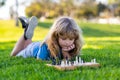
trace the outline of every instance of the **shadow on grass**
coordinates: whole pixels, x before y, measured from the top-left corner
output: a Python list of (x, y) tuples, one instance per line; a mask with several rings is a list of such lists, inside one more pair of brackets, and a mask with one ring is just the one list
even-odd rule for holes
[[(113, 37), (113, 36), (117, 36), (117, 37), (120, 36), (120, 32), (112, 32), (112, 28), (111, 31), (110, 30), (108, 31), (107, 30), (101, 30), (99, 29), (100, 27), (99, 26), (97, 26), (98, 28), (94, 29), (94, 28), (92, 28), (91, 26), (84, 26), (82, 27), (83, 33), (84, 36), (86, 36), (86, 37)], [(52, 26), (53, 23), (52, 22), (40, 22), (38, 24), (39, 27), (46, 28), (49, 29)], [(103, 28), (101, 27), (101, 28)], [(106, 26), (105, 26), (106, 27)], [(108, 29), (109, 29), (109, 28)]]
[(49, 28), (53, 25), (52, 24), (51, 22), (39, 22), (38, 25), (40, 27), (45, 28)]
[(94, 29), (89, 27), (84, 26), (86, 27), (82, 27), (83, 33), (84, 36), (89, 37), (111, 37), (120, 36), (120, 31), (119, 33), (117, 32), (112, 32), (112, 28), (110, 33), (110, 31), (107, 31), (99, 30), (99, 27), (98, 29)]

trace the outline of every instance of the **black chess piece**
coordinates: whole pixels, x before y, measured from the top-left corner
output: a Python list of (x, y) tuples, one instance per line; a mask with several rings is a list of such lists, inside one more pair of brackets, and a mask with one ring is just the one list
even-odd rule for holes
[(69, 60), (67, 56), (66, 57), (67, 64), (69, 64)]
[(53, 56), (51, 59), (52, 61), (52, 65), (56, 65), (56, 60)]
[(56, 65), (61, 65), (61, 58), (60, 60), (59, 55), (56, 59)]

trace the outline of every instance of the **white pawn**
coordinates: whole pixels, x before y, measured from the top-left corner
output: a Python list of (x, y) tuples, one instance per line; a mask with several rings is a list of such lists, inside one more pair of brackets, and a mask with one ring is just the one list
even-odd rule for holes
[(96, 63), (96, 59), (92, 59), (91, 62), (92, 63)]
[(83, 64), (83, 60), (81, 60), (81, 64)]
[(78, 63), (78, 57), (76, 55), (76, 66)]
[(61, 67), (64, 67), (65, 65), (64, 61), (61, 61)]
[(96, 63), (96, 59), (93, 59), (93, 63)]
[(79, 64), (81, 64), (81, 58), (80, 56), (78, 62), (79, 60)]
[(71, 66), (71, 63), (70, 60), (68, 66)]
[(65, 66), (68, 66), (67, 61), (66, 59), (65, 62)]
[(75, 60), (73, 65), (75, 66), (76, 65), (76, 61)]
[(76, 56), (76, 60), (78, 60), (78, 56)]

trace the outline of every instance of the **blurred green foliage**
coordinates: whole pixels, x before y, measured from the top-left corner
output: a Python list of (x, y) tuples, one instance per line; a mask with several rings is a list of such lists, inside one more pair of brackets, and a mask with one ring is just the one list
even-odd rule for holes
[[(100, 3), (99, 4), (95, 2), (97, 1), (93, 0), (86, 0), (81, 3), (77, 1), (81, 1), (79, 0), (59, 0), (59, 2), (55, 2), (55, 0), (36, 0), (32, 2), (30, 6), (27, 7), (25, 11), (27, 16), (30, 17), (33, 15), (38, 17), (38, 18), (42, 17), (49, 18), (54, 18), (58, 16), (70, 16), (78, 18), (84, 17), (88, 19), (93, 17), (97, 17), (100, 16), (101, 11), (102, 12), (107, 13), (109, 14), (103, 17), (110, 17), (111, 15), (116, 16), (120, 16), (120, 2), (119, 0), (115, 2), (113, 2), (107, 5)], [(110, 8), (111, 5), (114, 8)], [(113, 11), (112, 9), (114, 9), (114, 13)]]

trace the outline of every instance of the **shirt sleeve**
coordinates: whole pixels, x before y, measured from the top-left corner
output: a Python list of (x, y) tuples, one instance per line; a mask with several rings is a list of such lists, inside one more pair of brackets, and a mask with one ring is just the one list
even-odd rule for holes
[(40, 46), (39, 50), (37, 54), (37, 59), (48, 60), (50, 59), (50, 54), (48, 48), (46, 44), (42, 44), (44, 45)]

